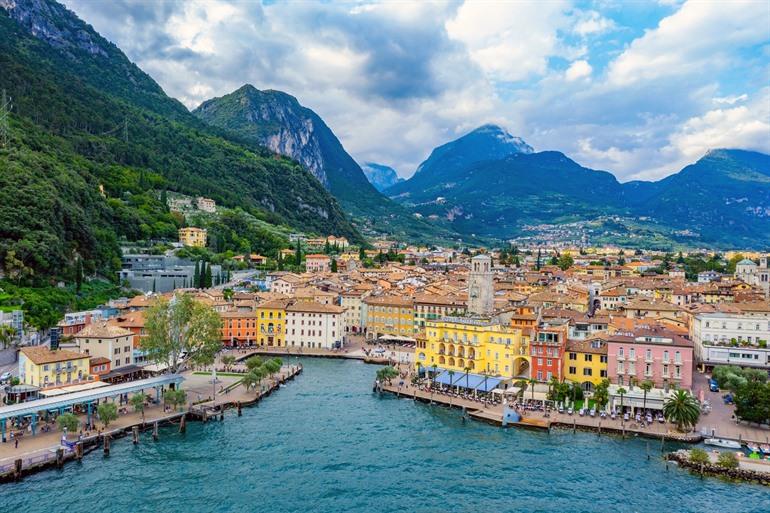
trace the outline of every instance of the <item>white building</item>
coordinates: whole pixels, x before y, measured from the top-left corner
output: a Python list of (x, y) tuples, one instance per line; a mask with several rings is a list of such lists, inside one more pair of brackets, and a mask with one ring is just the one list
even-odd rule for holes
[(299, 301), (286, 308), (285, 342), (287, 347), (314, 348), (330, 349), (342, 347), (345, 330), (344, 308), (332, 305), (325, 305), (314, 302)]
[(345, 331), (349, 333), (359, 333), (363, 331), (366, 325), (365, 308), (363, 299), (369, 295), (369, 292), (353, 291), (345, 292), (340, 295), (341, 301), (341, 305), (345, 310), (344, 316), (345, 324)]
[(735, 277), (750, 285), (758, 287), (764, 292), (766, 296), (770, 295), (770, 268), (768, 268), (768, 261), (767, 257), (761, 257), (759, 265), (748, 259), (744, 259), (736, 264)]
[(488, 316), (493, 313), (494, 303), (494, 294), (492, 264), (491, 257), (485, 254), (481, 254), (471, 258), (471, 271), (470, 271), (468, 292), (469, 296), (468, 311), (473, 314), (483, 316)]
[(694, 343), (696, 361), (705, 366), (722, 365), (734, 365), (758, 367), (770, 367), (770, 351), (767, 347), (770, 336), (770, 318), (768, 314), (726, 313), (703, 313), (695, 316), (690, 325), (691, 337)]
[(63, 348), (73, 346), (80, 352), (93, 357), (102, 357), (110, 360), (112, 370), (122, 367), (135, 364), (133, 352), (133, 340), (134, 334), (129, 330), (116, 326), (108, 325), (104, 320), (88, 325), (76, 334), (72, 343), (62, 344)]

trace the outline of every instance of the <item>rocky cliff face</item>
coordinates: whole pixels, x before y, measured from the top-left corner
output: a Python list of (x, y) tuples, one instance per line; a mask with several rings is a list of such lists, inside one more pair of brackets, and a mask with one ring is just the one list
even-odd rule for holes
[(396, 184), (404, 181), (404, 179), (399, 177), (393, 168), (380, 164), (370, 162), (366, 162), (361, 166), (364, 173), (369, 181), (377, 190), (381, 192), (390, 187)]

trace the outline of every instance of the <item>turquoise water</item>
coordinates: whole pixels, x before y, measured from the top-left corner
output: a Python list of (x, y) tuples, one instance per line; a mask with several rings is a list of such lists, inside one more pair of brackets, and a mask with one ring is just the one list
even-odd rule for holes
[(187, 513), (222, 512), (452, 512), (663, 512), (770, 512), (770, 489), (695, 477), (673, 466), (666, 472), (657, 442), (650, 442), (651, 461), (647, 460), (647, 442), (568, 432), (543, 433), (493, 427), (476, 421), (463, 423), (459, 411), (370, 393), (376, 367), (355, 362), (328, 360), (305, 360), (305, 373), (257, 406), (245, 410), (242, 419), (231, 412), (222, 423), (189, 423), (186, 436), (171, 428), (162, 431), (160, 442), (153, 442), (148, 432), (137, 447), (127, 438), (114, 442), (109, 459), (96, 451), (77, 463), (29, 477), (20, 483), (0, 485), (0, 508), (4, 511), (35, 513), (96, 511), (113, 513), (183, 511)]

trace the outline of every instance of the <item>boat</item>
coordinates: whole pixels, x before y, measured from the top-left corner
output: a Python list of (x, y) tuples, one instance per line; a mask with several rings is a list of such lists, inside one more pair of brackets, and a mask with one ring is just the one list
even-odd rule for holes
[(761, 444), (759, 447), (760, 452), (764, 455), (770, 455), (770, 445), (766, 444)]
[(759, 445), (756, 444), (751, 442), (748, 442), (747, 445), (748, 450), (752, 452), (753, 453), (758, 453), (760, 452), (760, 448)]
[(741, 449), (741, 445), (739, 442), (732, 440), (717, 438), (708, 438), (704, 440), (704, 444), (711, 445), (725, 448), (734, 449)]

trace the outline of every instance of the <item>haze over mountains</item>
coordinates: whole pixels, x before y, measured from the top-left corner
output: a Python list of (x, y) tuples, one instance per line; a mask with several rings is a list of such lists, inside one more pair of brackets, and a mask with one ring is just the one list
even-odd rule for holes
[(406, 180), (398, 176), (397, 172), (391, 167), (381, 164), (370, 162), (364, 162), (361, 167), (364, 173), (369, 181), (377, 190), (381, 192), (390, 187)]

